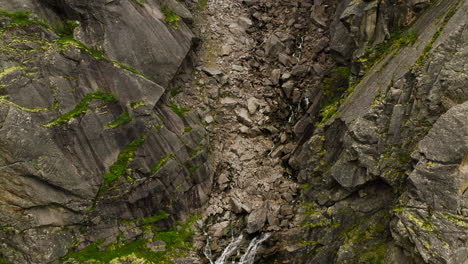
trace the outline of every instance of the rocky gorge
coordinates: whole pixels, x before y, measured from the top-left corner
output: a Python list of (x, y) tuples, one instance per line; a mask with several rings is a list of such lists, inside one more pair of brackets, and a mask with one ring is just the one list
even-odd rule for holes
[(465, 263), (468, 259), (468, 146), (467, 1), (461, 0), (357, 0), (335, 1), (311, 0), (273, 1), (269, 0), (0, 0), (0, 224), (0, 263), (216, 263), (292, 263)]

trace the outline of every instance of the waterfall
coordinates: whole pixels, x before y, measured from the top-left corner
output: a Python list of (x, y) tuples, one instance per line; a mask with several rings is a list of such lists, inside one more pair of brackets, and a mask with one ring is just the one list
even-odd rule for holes
[(207, 239), (206, 244), (204, 248), (203, 252), (206, 258), (209, 260), (210, 264), (213, 264), (213, 262), (211, 258), (212, 256), (210, 245), (210, 238), (208, 235)]
[[(259, 237), (255, 237), (250, 243), (246, 251), (240, 260), (239, 264), (254, 264), (254, 262), (258, 247), (266, 240), (272, 235), (269, 233), (265, 233)], [(216, 260), (214, 264), (225, 264), (227, 260), (239, 246), (243, 239), (243, 235), (242, 234), (234, 240), (234, 236), (228, 246), (225, 249), (220, 257)], [(212, 263), (210, 258), (208, 258), (211, 264)]]
[(242, 241), (243, 237), (242, 233), (236, 240), (232, 239), (230, 243), (225, 249), (222, 254), (215, 262), (215, 264), (224, 264), (227, 258), (237, 249), (239, 245)]
[(239, 264), (254, 264), (254, 262), (257, 251), (258, 246), (268, 239), (271, 235), (270, 233), (265, 233), (259, 238), (257, 237), (252, 240), (249, 245), (246, 252), (245, 253), (240, 260)]

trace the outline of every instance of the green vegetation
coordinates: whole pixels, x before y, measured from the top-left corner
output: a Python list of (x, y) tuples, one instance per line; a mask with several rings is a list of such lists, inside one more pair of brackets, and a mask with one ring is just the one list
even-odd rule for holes
[(168, 8), (167, 7), (163, 7), (162, 9), (161, 7), (161, 12), (164, 14), (165, 18), (164, 17), (164, 22), (169, 25), (174, 29), (178, 29), (179, 25), (179, 22), (181, 19), (177, 14)]
[(126, 111), (125, 111), (114, 121), (106, 125), (105, 127), (110, 128), (115, 128), (120, 126), (121, 125), (128, 123), (132, 121), (132, 119), (128, 112)]
[(27, 26), (32, 24), (36, 24), (50, 28), (48, 25), (40, 21), (33, 19), (30, 18), (31, 13), (27, 11), (25, 11), (9, 12), (4, 10), (0, 10), (0, 15), (6, 16), (7, 17), (11, 19), (10, 23), (7, 27), (14, 26)]
[(146, 76), (142, 73), (130, 67), (119, 62), (110, 60), (105, 57), (104, 54), (105, 52), (103, 51), (90, 48), (81, 42), (73, 38), (73, 35), (66, 35), (61, 37), (61, 38), (57, 40), (57, 44), (63, 49), (67, 49), (68, 47), (72, 46), (76, 47), (85, 52), (91, 55), (94, 59), (102, 61), (105, 61), (109, 63), (112, 63), (113, 65), (123, 69), (140, 76), (146, 79), (150, 80), (150, 78)]
[(446, 25), (456, 12), (458, 9), (460, 1), (459, 1), (448, 11), (441, 24), (437, 31), (435, 32), (430, 41), (425, 47), (416, 62), (416, 65), (419, 66), (423, 64), (427, 56), (432, 49), (433, 46), (436, 41), (440, 36), (442, 32)]
[(184, 129), (184, 133), (187, 133), (193, 130), (193, 128), (189, 126), (190, 127), (185, 127)]
[(374, 48), (368, 48), (362, 58), (357, 61), (363, 63), (364, 68), (366, 73), (368, 72), (379, 62), (387, 55), (393, 52), (395, 52), (394, 54), (401, 49), (409, 45), (413, 45), (417, 41), (418, 37), (414, 31), (409, 31), (405, 32), (401, 31), (397, 31), (391, 35), (390, 39), (378, 45)]
[(420, 219), (419, 217), (408, 211), (404, 211), (403, 213), (407, 218), (409, 220), (414, 223), (422, 229), (423, 229), (427, 231), (433, 231), (433, 227), (434, 228), (431, 220), (432, 216), (428, 214), (426, 218), (427, 219)]
[(188, 112), (191, 110), (188, 108), (180, 107), (174, 103), (172, 103), (170, 104), (170, 108), (171, 108), (173, 112), (182, 117), (185, 116), (186, 112)]
[(206, 8), (208, 4), (208, 0), (198, 0), (198, 10), (202, 10)]
[(190, 174), (194, 174), (201, 166), (202, 165), (196, 165), (188, 169)]
[(109, 93), (101, 92), (96, 92), (88, 94), (77, 104), (73, 110), (58, 117), (46, 124), (42, 127), (49, 128), (58, 125), (60, 125), (68, 122), (72, 119), (76, 117), (85, 113), (88, 110), (90, 102), (94, 100), (99, 100), (110, 103), (114, 103), (117, 102), (113, 94)]
[(77, 40), (74, 39), (72, 35), (67, 35), (57, 40), (57, 44), (63, 49), (67, 49), (68, 47), (73, 46), (78, 48), (81, 50), (86, 52), (91, 55), (94, 59), (99, 60), (103, 60), (107, 61), (107, 60), (104, 56), (104, 52), (98, 50), (92, 49), (88, 47), (81, 42)]
[(168, 160), (173, 157), (173, 153), (169, 153), (163, 157), (151, 167), (151, 173), (153, 174), (155, 173), (166, 164)]
[[(353, 92), (354, 88), (358, 85), (360, 80), (355, 81), (353, 84), (349, 84), (350, 70), (346, 67), (340, 67), (333, 69), (327, 77), (323, 79), (321, 89), (324, 96), (324, 106), (319, 113), (320, 121), (315, 125), (319, 126), (324, 124), (337, 113), (339, 107), (349, 95)], [(374, 48), (367, 49), (365, 55), (357, 61), (363, 63), (365, 73), (369, 72), (372, 68), (386, 56), (392, 52), (396, 52), (402, 48), (415, 43), (418, 39), (417, 35), (414, 31), (400, 32), (393, 33), (389, 40), (378, 45)]]
[(144, 7), (145, 1), (146, 0), (132, 0), (133, 2), (143, 7)]
[(183, 91), (182, 90), (181, 88), (172, 88), (171, 91), (171, 96), (174, 97)]
[(9, 264), (6, 259), (2, 256), (0, 256), (0, 264)]
[(130, 162), (134, 159), (134, 154), (140, 145), (145, 141), (146, 137), (142, 137), (134, 140), (125, 147), (119, 154), (116, 161), (109, 167), (109, 171), (103, 175), (105, 182), (105, 184), (109, 184), (115, 181), (119, 177), (126, 174), (128, 170), (128, 166)]
[(130, 106), (133, 110), (134, 109), (141, 107), (146, 105), (145, 104), (143, 100), (135, 102), (132, 102), (130, 105)]
[(46, 111), (54, 110), (58, 109), (58, 101), (54, 101), (54, 103), (52, 106), (41, 108), (32, 108), (20, 105), (11, 101), (7, 100), (8, 96), (9, 95), (4, 95), (6, 96), (0, 96), (0, 104), (4, 104), (11, 105), (17, 108), (27, 112), (36, 113)]
[[(192, 248), (192, 244), (190, 241), (194, 233), (192, 228), (198, 216), (189, 217), (185, 222), (176, 222), (170, 230), (166, 231), (160, 231), (153, 223), (168, 217), (168, 214), (164, 212), (154, 217), (146, 218), (146, 222), (142, 229), (150, 231), (154, 233), (153, 237), (149, 239), (140, 238), (131, 242), (116, 242), (104, 247), (101, 245), (105, 240), (100, 240), (93, 243), (81, 250), (76, 252), (70, 252), (60, 260), (65, 261), (69, 259), (73, 259), (80, 263), (86, 262), (104, 264), (116, 259), (137, 259), (146, 261), (146, 263), (163, 264), (173, 264), (172, 258), (185, 257)], [(157, 250), (152, 251), (151, 248), (157, 247)]]
[(301, 226), (311, 229), (317, 228), (320, 227), (327, 227), (336, 228), (340, 226), (341, 225), (337, 222), (336, 222), (328, 217), (325, 216), (326, 212), (317, 205), (312, 203), (307, 202), (303, 202), (302, 207), (304, 211), (303, 213), (305, 217), (304, 221), (301, 224)]
[(1, 79), (8, 75), (9, 74), (18, 70), (24, 70), (25, 68), (24, 66), (18, 65), (17, 66), (13, 66), (5, 68), (1, 71), (0, 72), (0, 79)]
[[(454, 216), (448, 213), (443, 212), (439, 213), (438, 211), (438, 214), (455, 224), (462, 227), (467, 228), (468, 228), (468, 222), (466, 218), (467, 217), (464, 217), (465, 219), (462, 218), (464, 216), (458, 215), (459, 216)], [(461, 217), (462, 219), (460, 219)]]
[(166, 212), (162, 211), (160, 211), (157, 215), (145, 218), (139, 219), (145, 224), (150, 224), (167, 218), (171, 215)]
[(323, 78), (321, 89), (323, 96), (323, 104), (325, 105), (321, 110), (319, 114), (320, 120), (317, 125), (322, 125), (326, 123), (329, 119), (335, 115), (340, 105), (344, 100), (352, 91), (349, 87), (349, 80), (351, 73), (349, 67), (339, 67), (330, 71), (327, 77)]
[(54, 29), (54, 32), (58, 35), (62, 37), (69, 36), (73, 36), (74, 31), (79, 25), (78, 21), (68, 20), (63, 25), (59, 27)]
[(343, 247), (347, 248), (352, 247), (360, 249), (358, 254), (351, 259), (358, 263), (369, 263), (384, 264), (384, 260), (387, 253), (387, 246), (382, 239), (383, 234), (386, 228), (385, 224), (381, 222), (385, 219), (386, 214), (381, 214), (381, 217), (374, 219), (362, 224), (356, 224), (342, 231), (341, 234), (345, 239)]
[(193, 150), (189, 153), (189, 157), (192, 158), (198, 155), (198, 153), (199, 153), (204, 150), (204, 146), (203, 145), (199, 145), (198, 147)]

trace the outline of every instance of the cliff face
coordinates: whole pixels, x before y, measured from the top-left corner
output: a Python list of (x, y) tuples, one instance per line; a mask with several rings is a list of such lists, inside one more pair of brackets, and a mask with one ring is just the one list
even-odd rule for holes
[[(127, 221), (160, 215), (160, 210), (171, 214), (172, 219), (201, 204), (210, 188), (209, 174), (204, 164), (208, 139), (196, 112), (174, 105), (167, 99), (165, 86), (176, 74), (191, 50), (194, 38), (184, 21), (190, 22), (190, 14), (180, 3), (173, 1), (144, 3), (144, 7), (133, 1), (0, 1), (0, 6), (5, 10), (0, 13), (0, 125), (0, 227), (0, 259), (13, 263), (56, 263), (71, 247), (82, 248), (91, 242), (100, 240), (109, 245), (120, 234), (130, 242), (142, 234), (138, 223), (129, 225)], [(167, 21), (162, 11), (170, 6), (182, 19), (173, 22)]]
[[(304, 257), (299, 263), (463, 263), (468, 257), (466, 234), (467, 223), (466, 190), (467, 174), (466, 170), (468, 123), (466, 112), (468, 98), (466, 65), (466, 1), (442, 1), (423, 12), (399, 39), (394, 40), (382, 57), (365, 72), (338, 103), (337, 114), (316, 128), (314, 133), (296, 152), (290, 163), (297, 171), (299, 181), (307, 185), (304, 197), (309, 201), (304, 209), (305, 221), (309, 227), (304, 250), (313, 256)], [(379, 33), (368, 35), (368, 21), (383, 13), (365, 15), (354, 30), (348, 32), (357, 45), (362, 38), (378, 39)], [(347, 10), (362, 13), (359, 6), (349, 5), (341, 15), (340, 20), (349, 24)], [(359, 56), (359, 48), (353, 52), (341, 51), (341, 58)], [(359, 68), (353, 62), (352, 69), (365, 69), (367, 61), (362, 58)], [(368, 7), (380, 2), (366, 2), (364, 10), (379, 10)], [(336, 31), (343, 30), (343, 26), (335, 24)], [(339, 52), (339, 43), (333, 44)], [(414, 34), (410, 42), (408, 34)]]
[[(207, 263), (221, 255), (222, 262), (237, 261), (244, 263), (464, 263), (468, 258), (467, 232), (468, 224), (468, 146), (467, 1), (462, 0), (286, 1), (254, 0), (179, 1), (175, 0), (113, 0), (103, 1), (55, 0), (0, 0), (0, 207), (0, 263)], [(194, 248), (188, 243), (193, 223), (197, 221)], [(195, 208), (201, 208), (201, 218), (188, 217)], [(241, 237), (230, 254), (224, 254), (235, 241), (233, 235)], [(187, 6), (198, 10), (200, 17), (193, 17)], [(252, 249), (248, 241), (261, 241)]]

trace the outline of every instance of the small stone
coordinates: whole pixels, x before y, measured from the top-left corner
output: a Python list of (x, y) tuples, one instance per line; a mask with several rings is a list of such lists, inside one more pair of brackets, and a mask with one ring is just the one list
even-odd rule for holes
[(282, 132), (284, 133), (281, 133), (280, 137), (280, 141), (282, 144), (286, 142), (288, 138), (286, 134), (287, 133)]
[(284, 53), (280, 53), (278, 56), (278, 58), (279, 62), (283, 64), (284, 66), (288, 66), (292, 64), (294, 64), (294, 60), (291, 57)]
[(290, 98), (292, 94), (293, 88), (295, 85), (294, 81), (291, 80), (287, 82), (282, 85), (283, 91), (285, 93), (286, 97)]
[(274, 35), (272, 35), (267, 41), (266, 43), (265, 50), (266, 55), (272, 57), (276, 57), (284, 48), (284, 44)]
[(244, 68), (242, 66), (238, 65), (233, 65), (232, 68), (235, 72), (236, 71), (240, 72), (244, 70)]
[(281, 70), (279, 69), (275, 69), (271, 72), (270, 79), (273, 85), (278, 85), (279, 83), (281, 72)]
[(229, 97), (225, 97), (221, 99), (221, 104), (229, 106), (233, 106), (237, 104), (237, 100), (233, 98)]
[(256, 110), (257, 112), (258, 106), (258, 102), (256, 98), (252, 97), (247, 100), (247, 106), (248, 110), (251, 115), (255, 114)]
[(204, 72), (208, 75), (214, 77), (220, 75), (222, 75), (222, 73), (219, 69), (215, 68), (204, 68), (206, 67), (202, 68), (203, 72)]
[(238, 18), (238, 24), (245, 30), (246, 30), (252, 26), (253, 24), (252, 20), (249, 19), (249, 18), (242, 16)]
[(232, 52), (232, 47), (229, 45), (224, 45), (223, 47), (222, 45), (221, 53), (223, 56), (227, 56), (231, 54)]
[(285, 81), (283, 80), (287, 80), (291, 78), (291, 74), (289, 73), (284, 73), (283, 75), (282, 73), (281, 80)]
[(242, 125), (239, 129), (240, 132), (246, 134), (248, 134), (249, 130), (250, 129), (246, 126)]
[(309, 68), (305, 65), (297, 65), (293, 67), (291, 75), (292, 74), (293, 76), (304, 77), (309, 72)]
[(207, 115), (204, 119), (204, 120), (207, 124), (211, 124), (214, 120), (213, 116), (209, 115)]
[(248, 110), (244, 108), (239, 108), (241, 109), (237, 109), (236, 112), (238, 118), (240, 122), (246, 125), (248, 125), (252, 124), (252, 120), (250, 118)]

